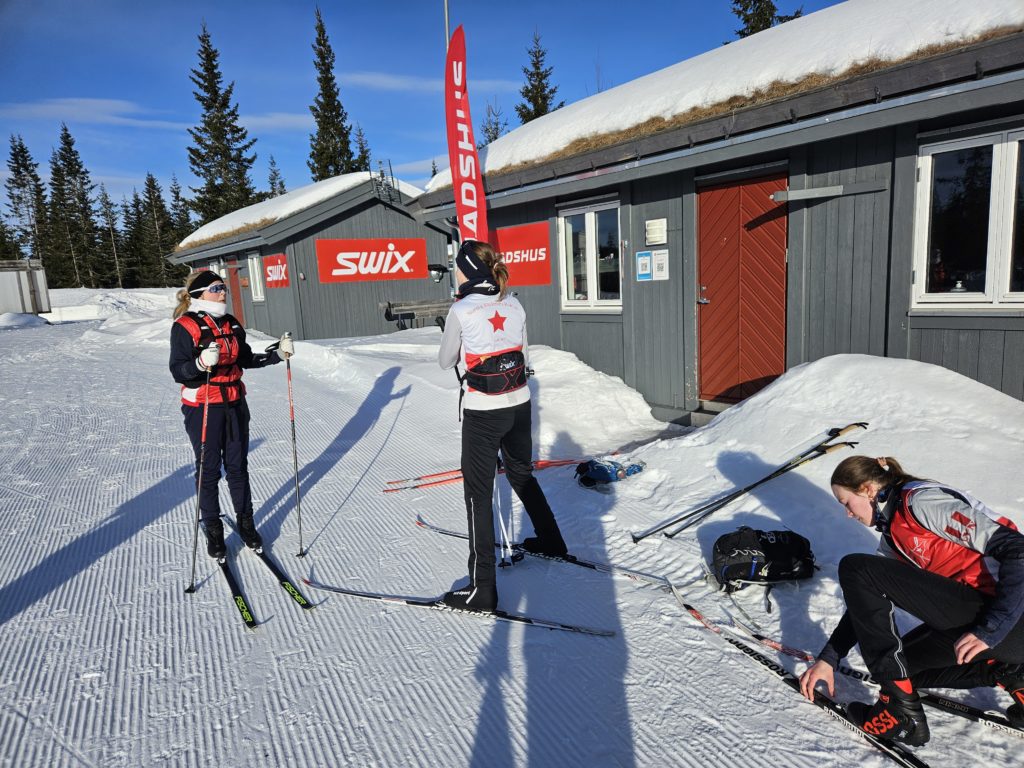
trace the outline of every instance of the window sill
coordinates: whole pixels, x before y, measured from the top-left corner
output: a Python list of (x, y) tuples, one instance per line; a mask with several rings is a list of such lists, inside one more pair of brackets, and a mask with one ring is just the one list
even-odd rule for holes
[(945, 308), (933, 307), (921, 307), (913, 308), (907, 312), (907, 317), (990, 317), (1024, 317), (1024, 306), (1014, 307), (1012, 306), (975, 308), (959, 306), (950, 306)]

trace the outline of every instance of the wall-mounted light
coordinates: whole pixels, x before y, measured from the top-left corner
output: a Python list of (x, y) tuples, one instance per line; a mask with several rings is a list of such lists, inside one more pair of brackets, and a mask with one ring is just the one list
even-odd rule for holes
[(429, 264), (428, 269), (431, 277), (435, 283), (440, 283), (448, 273), (449, 269), (446, 265), (436, 264)]

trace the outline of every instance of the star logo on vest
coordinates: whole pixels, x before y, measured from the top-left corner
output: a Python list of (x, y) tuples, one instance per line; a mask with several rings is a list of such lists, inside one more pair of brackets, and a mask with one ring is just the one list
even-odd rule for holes
[(494, 333), (500, 330), (504, 330), (504, 325), (507, 318), (499, 314), (497, 310), (496, 310), (493, 317), (489, 318), (488, 320), (492, 325)]

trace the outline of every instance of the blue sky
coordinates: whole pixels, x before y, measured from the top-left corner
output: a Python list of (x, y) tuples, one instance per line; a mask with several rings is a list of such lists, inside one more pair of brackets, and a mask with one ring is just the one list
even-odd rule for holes
[[(174, 173), (185, 188), (196, 183), (187, 164), (188, 129), (200, 119), (188, 72), (197, 65), (198, 34), (204, 21), (219, 52), (223, 79), (235, 82), (234, 98), (258, 156), (252, 175), (258, 189), (267, 188), (267, 161), (273, 155), (289, 190), (311, 183), (306, 163), (313, 124), (309, 109), (317, 91), (313, 61), (314, 9), (319, 4), (336, 57), (336, 76), (350, 121), (363, 127), (375, 160), (389, 161), (396, 175), (421, 187), (429, 176), (431, 160), (446, 166), (442, 81), (444, 57), (444, 0), (391, 0), (387, 3), (344, 0), (174, 0), (0, 0), (0, 125), (5, 143), (0, 179), (5, 178), (10, 134), (21, 134), (45, 178), (61, 122), (66, 122), (94, 182), (103, 182), (116, 201), (141, 186), (147, 172), (155, 174), (165, 191)], [(701, 53), (734, 38), (739, 25), (728, 0), (563, 0), (448, 0), (450, 30), (462, 23), (466, 32), (473, 122), (479, 132), (487, 103), (496, 104), (511, 128), (519, 124), (515, 111), (533, 33), (540, 32), (559, 97), (569, 103)], [(781, 14), (802, 6), (805, 14), (835, 4), (837, 0), (776, 0)]]

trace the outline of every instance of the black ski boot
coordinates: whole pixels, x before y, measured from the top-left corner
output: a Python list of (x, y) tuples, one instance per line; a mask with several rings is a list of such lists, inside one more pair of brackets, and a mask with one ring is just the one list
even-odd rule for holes
[(252, 513), (237, 516), (237, 527), (244, 544), (251, 549), (258, 551), (262, 550), (262, 538), (255, 527)]
[(494, 612), (497, 607), (497, 597), (496, 586), (478, 588), (472, 585), (448, 592), (441, 598), (441, 602), (450, 607), (462, 610), (467, 610), (490, 613)]
[(226, 555), (226, 549), (224, 541), (224, 533), (223, 524), (219, 518), (212, 520), (203, 522), (203, 527), (207, 542), (207, 547), (208, 555), (219, 560), (223, 559)]
[(994, 671), (996, 684), (1005, 689), (1014, 702), (1006, 711), (1007, 717), (1014, 727), (1024, 729), (1024, 664), (1014, 665), (1000, 662), (995, 665)]
[(521, 545), (524, 550), (531, 553), (556, 557), (566, 557), (568, 550), (560, 535), (557, 539), (544, 540), (540, 537), (528, 537), (524, 539)]
[(909, 680), (882, 682), (878, 701), (872, 706), (859, 702), (852, 702), (846, 707), (852, 721), (867, 733), (883, 739), (895, 739), (906, 743), (911, 746), (922, 746), (930, 739), (930, 732), (920, 699)]

